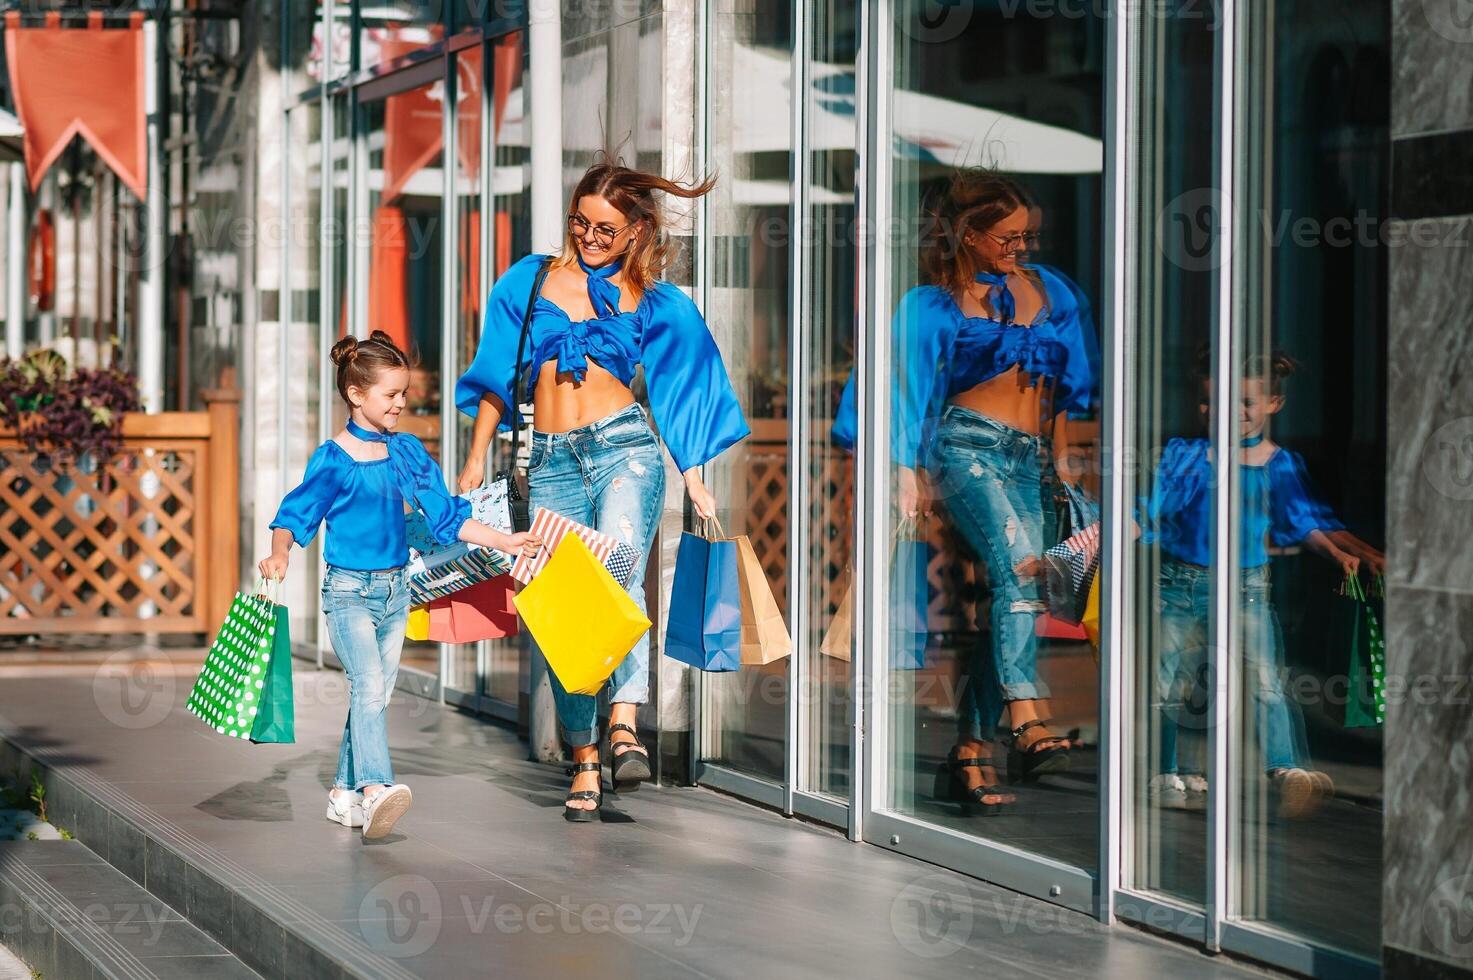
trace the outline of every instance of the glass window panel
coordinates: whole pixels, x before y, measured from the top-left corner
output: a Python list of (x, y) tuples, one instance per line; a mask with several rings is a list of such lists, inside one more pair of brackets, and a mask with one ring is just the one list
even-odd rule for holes
[(360, 5), (360, 17), (358, 22), (360, 63), (365, 69), (388, 63), (443, 40), (445, 34), (445, 0), (374, 0)]
[[(1130, 444), (1127, 499), (1135, 503), (1136, 537), (1129, 560), (1132, 641), (1126, 644), (1133, 737), (1128, 762), (1133, 859), (1126, 876), (1136, 885), (1198, 905), (1204, 903), (1206, 876), (1206, 737), (1209, 719), (1207, 650), (1214, 556), (1210, 477), (1201, 481), (1210, 429), (1203, 380), (1213, 335), (1217, 249), (1215, 42), (1219, 34), (1184, 1), (1154, 17), (1141, 17), (1141, 103), (1154, 109), (1141, 117), (1138, 306), (1127, 352)], [(1197, 465), (1195, 494), (1183, 495), (1182, 468), (1188, 461)]]
[(810, 5), (811, 43), (805, 152), (809, 153), (808, 220), (811, 228), (804, 336), (810, 438), (806, 444), (808, 530), (804, 560), (808, 561), (807, 637), (797, 638), (799, 655), (806, 658), (808, 728), (806, 782), (799, 788), (848, 799), (850, 792), (850, 716), (852, 697), (852, 636), (844, 604), (853, 583), (854, 507), (854, 459), (845, 439), (834, 431), (844, 388), (855, 366), (857, 241), (855, 59), (858, 37), (858, 9), (850, 4), (818, 0)]
[[(326, 62), (329, 33), (326, 21), (326, 4), (321, 2), (306, 3), (297, 1), (280, 4), (285, 16), (287, 69), (292, 73), (291, 81), (293, 91), (309, 89), (326, 81)], [(340, 48), (332, 53), (340, 62), (334, 77), (341, 75), (346, 69), (351, 46), (347, 43), (350, 37), (345, 25), (339, 36)]]
[[(367, 331), (382, 330), (409, 354), (416, 366), (411, 370), (407, 409), (399, 422), (399, 430), (417, 435), (435, 460), (441, 455), (440, 411), (442, 348), (442, 239), (443, 83), (435, 82), (364, 104), (362, 111), (368, 149), (368, 226), (371, 234), (367, 283), (358, 287), (367, 309)], [(422, 641), (406, 641), (401, 663), (431, 673), (438, 672), (439, 644)]]
[[(1355, 664), (1369, 653), (1370, 620), (1383, 621), (1377, 581), (1385, 545), (1387, 254), (1375, 232), (1386, 219), (1389, 102), (1389, 18), (1381, 3), (1358, 0), (1338, 5), (1333, 16), (1305, 2), (1245, 6), (1240, 183), (1238, 274), (1245, 318), (1235, 353), (1240, 399), (1231, 409), (1238, 415), (1242, 587), (1237, 597), (1239, 688), (1233, 752), (1238, 809), (1239, 915), (1373, 958), (1379, 957), (1381, 916), (1382, 734), (1374, 708), (1374, 678)], [(1350, 566), (1369, 601), (1342, 595)]]
[[(322, 178), (322, 103), (306, 103), (288, 115), (292, 152), (288, 153), (290, 218), (287, 238), (289, 314), (287, 324), (288, 363), (293, 369), (286, 379), (288, 403), (284, 436), (287, 440), (287, 472), (289, 482), (305, 471), (307, 461), (318, 445), (321, 414), (320, 372), (323, 354), (321, 347), (321, 293), (322, 205), (325, 188)], [(304, 551), (295, 574), (291, 602), (291, 636), (294, 644), (316, 645), (319, 598), (316, 586), (321, 537), (317, 536)]]
[[(713, 14), (708, 84), (712, 167), (721, 177), (709, 200), (709, 298), (706, 312), (725, 357), (753, 435), (721, 456), (706, 478), (722, 507), (726, 531), (749, 536), (782, 610), (788, 603), (788, 412), (790, 141), (791, 4), (783, 0), (756, 0)], [(728, 673), (704, 675), (706, 723), (705, 759), (777, 781), (784, 779), (789, 662), (785, 659)], [(763, 78), (770, 84), (749, 84)]]
[[(893, 128), (892, 362), (890, 510), (879, 535), (891, 551), (885, 698), (890, 809), (1089, 869), (1097, 859), (1098, 674), (1095, 654), (1082, 629), (1046, 617), (1043, 558), (1069, 528), (1062, 499), (1064, 480), (1097, 501), (1098, 364), (1088, 354), (1098, 343), (1093, 314), (1099, 297), (1103, 142), (1103, 21), (1097, 13), (1061, 18), (970, 7), (938, 29), (932, 3), (897, 3), (895, 70), (887, 95)], [(1011, 754), (997, 732), (1035, 722), (1016, 741), (1022, 752)], [(1002, 804), (1001, 819), (977, 820), (978, 804)], [(947, 763), (953, 757), (991, 760), (996, 770)], [(987, 782), (998, 791), (976, 801), (970, 792)], [(1013, 354), (995, 363), (989, 358), (999, 343)], [(974, 278), (978, 271), (1001, 278), (996, 284)]]

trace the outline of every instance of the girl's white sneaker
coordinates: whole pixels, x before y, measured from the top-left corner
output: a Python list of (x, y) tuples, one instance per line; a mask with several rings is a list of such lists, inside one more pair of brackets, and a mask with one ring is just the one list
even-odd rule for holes
[(409, 808), (412, 802), (412, 795), (409, 787), (403, 784), (395, 784), (379, 791), (370, 798), (366, 798), (363, 804), (364, 818), (362, 828), (363, 838), (368, 839), (382, 838), (391, 832), (396, 822)]
[(358, 828), (364, 824), (364, 814), (361, 794), (354, 791), (329, 791), (326, 818), (346, 828)]

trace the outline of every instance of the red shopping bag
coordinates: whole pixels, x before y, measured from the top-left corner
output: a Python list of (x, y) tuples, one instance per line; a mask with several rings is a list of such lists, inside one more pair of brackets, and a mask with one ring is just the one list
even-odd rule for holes
[(432, 601), (428, 606), (429, 619), (428, 640), (436, 642), (463, 643), (514, 636), (518, 631), (518, 616), (512, 601), (514, 583), (509, 575), (503, 574)]

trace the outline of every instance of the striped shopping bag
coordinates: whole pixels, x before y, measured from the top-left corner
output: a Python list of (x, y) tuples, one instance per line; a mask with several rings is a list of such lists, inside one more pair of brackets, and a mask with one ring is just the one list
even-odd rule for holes
[(582, 541), (621, 587), (627, 587), (639, 558), (639, 553), (632, 547), (608, 535), (578, 523), (549, 509), (540, 507), (535, 509), (529, 532), (540, 537), (542, 546), (536, 556), (518, 555), (510, 570), (511, 577), (524, 585), (529, 584), (548, 562), (562, 540), (570, 532)]

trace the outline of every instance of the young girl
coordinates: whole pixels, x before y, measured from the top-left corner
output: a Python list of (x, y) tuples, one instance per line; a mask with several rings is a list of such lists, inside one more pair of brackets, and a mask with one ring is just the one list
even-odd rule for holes
[[(1284, 665), (1281, 634), (1271, 600), (1268, 546), (1302, 545), (1336, 563), (1347, 576), (1357, 574), (1363, 559), (1374, 571), (1384, 566), (1382, 554), (1349, 532), (1310, 491), (1302, 458), (1265, 438), (1265, 425), (1285, 404), (1284, 384), (1297, 365), (1285, 354), (1250, 358), (1243, 377), (1240, 408), (1241, 524), (1241, 629), (1244, 678), (1257, 703), (1256, 724), (1266, 776), (1281, 790), (1281, 814), (1292, 817), (1304, 815), (1334, 789), (1328, 776), (1310, 769), (1300, 720), (1280, 681)], [(1178, 772), (1178, 730), (1188, 726), (1186, 698), (1204, 673), (1211, 588), (1213, 479), (1210, 439), (1172, 439), (1165, 449), (1144, 514), (1142, 541), (1159, 545), (1162, 555), (1160, 576), (1161, 652), (1154, 685), (1160, 729), (1157, 775), (1151, 780), (1150, 795), (1160, 805), (1174, 809), (1196, 804), (1188, 797), (1205, 793), (1208, 785), (1200, 770)], [(1211, 408), (1211, 381), (1203, 374), (1200, 408), (1205, 420)]]
[(394, 782), (389, 754), (385, 710), (396, 679), (410, 602), (403, 569), (408, 559), (404, 504), (408, 503), (423, 511), (436, 538), (445, 545), (460, 540), (504, 551), (536, 554), (541, 542), (524, 533), (508, 535), (470, 519), (470, 503), (448, 493), (438, 466), (415, 436), (393, 432), (406, 405), (411, 363), (386, 334), (376, 330), (367, 342), (345, 337), (330, 352), (337, 369), (337, 389), (351, 410), (346, 428), (314, 452), (301, 484), (285, 497), (272, 523), (272, 553), (258, 564), (263, 577), (285, 577), (292, 541), (305, 548), (325, 518), (328, 528), (324, 549), (327, 571), (322, 590), (322, 604), (332, 645), (350, 680), (350, 706), (326, 818), (347, 827), (361, 827), (364, 839), (385, 837), (412, 802), (409, 787)]

